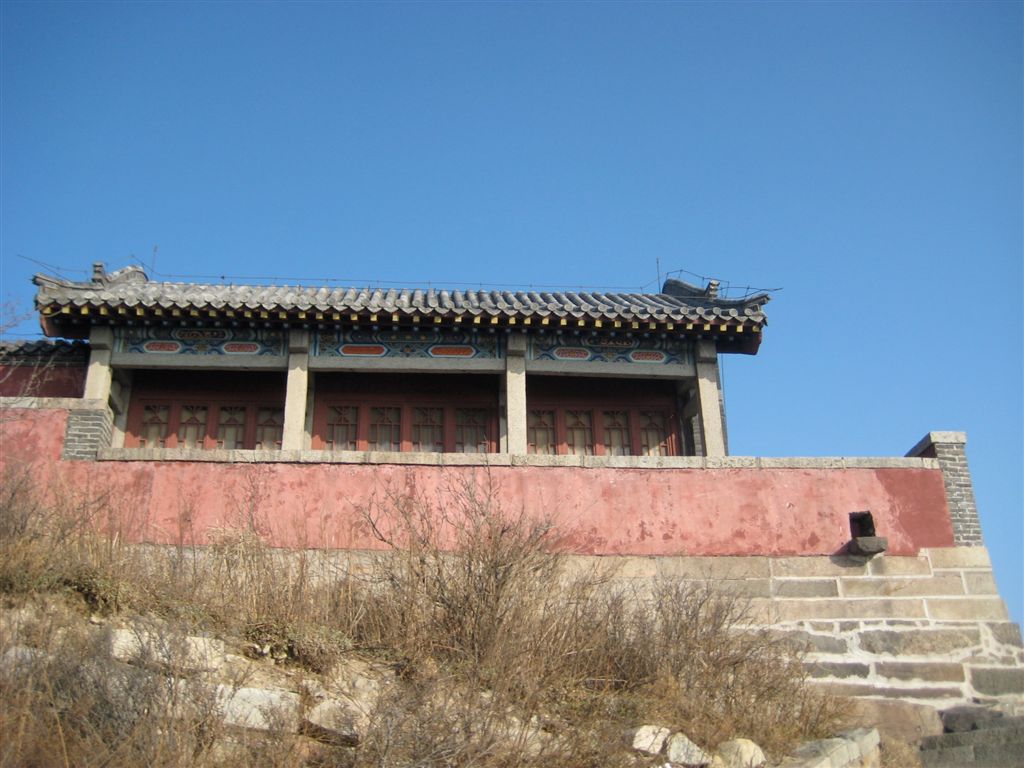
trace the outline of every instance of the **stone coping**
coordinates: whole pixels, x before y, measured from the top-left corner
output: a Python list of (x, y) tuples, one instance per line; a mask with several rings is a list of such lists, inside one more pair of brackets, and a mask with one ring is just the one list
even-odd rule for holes
[(962, 431), (929, 431), (906, 455), (910, 457), (918, 456), (934, 445), (939, 444), (955, 444), (964, 445), (967, 441), (966, 433)]
[(95, 399), (60, 397), (17, 397), (7, 396), (0, 398), (0, 408), (35, 409), (95, 410), (104, 410), (107, 406), (102, 399)]
[(758, 457), (642, 457), (570, 456), (392, 452), (336, 452), (305, 450), (296, 451), (106, 448), (99, 451), (98, 459), (105, 461), (167, 461), (231, 463), (366, 464), (382, 464), (436, 466), (503, 466), (604, 468), (627, 469), (763, 469), (768, 468), (803, 469), (939, 469), (938, 461), (934, 459), (891, 457), (762, 458)]

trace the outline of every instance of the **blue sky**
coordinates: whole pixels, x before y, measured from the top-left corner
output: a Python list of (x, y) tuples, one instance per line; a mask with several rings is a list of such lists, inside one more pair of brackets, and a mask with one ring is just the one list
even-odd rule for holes
[(18, 3), (1, 4), (0, 275), (3, 298), (29, 309), (34, 259), (80, 277), (95, 259), (117, 268), (136, 257), (163, 275), (231, 275), (434, 284), (613, 286), (655, 289), (659, 270), (683, 269), (744, 285), (777, 288), (761, 354), (724, 360), (732, 453), (744, 455), (901, 455), (929, 430), (965, 430), (986, 543), (1014, 620), (1024, 617), (1022, 458), (1022, 166), (1022, 3), (524, 3), (520, 4)]

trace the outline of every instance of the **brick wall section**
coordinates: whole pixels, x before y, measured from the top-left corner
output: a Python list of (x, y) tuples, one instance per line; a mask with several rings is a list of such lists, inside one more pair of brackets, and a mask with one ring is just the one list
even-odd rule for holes
[(62, 456), (64, 460), (95, 460), (100, 449), (110, 447), (112, 432), (112, 415), (108, 408), (76, 409), (69, 410)]
[(942, 471), (948, 506), (956, 546), (984, 546), (970, 472), (965, 452), (966, 436), (964, 432), (930, 432), (909, 452), (908, 456), (936, 459)]

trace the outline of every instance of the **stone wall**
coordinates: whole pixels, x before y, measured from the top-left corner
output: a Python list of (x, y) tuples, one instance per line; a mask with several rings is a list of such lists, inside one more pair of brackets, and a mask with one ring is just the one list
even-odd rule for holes
[[(244, 502), (273, 546), (314, 547), (333, 557), (360, 560), (359, 550), (377, 545), (359, 509), (398, 492), (433, 504), (454, 504), (464, 484), (486, 484), (504, 508), (537, 515), (554, 511), (573, 565), (609, 568), (619, 582), (642, 592), (660, 579), (706, 582), (749, 601), (751, 621), (805, 646), (811, 679), (835, 692), (873, 699), (896, 699), (943, 708), (972, 701), (993, 702), (1024, 710), (1024, 656), (1018, 627), (1008, 621), (981, 538), (962, 433), (931, 433), (905, 458), (756, 458), (538, 457), (521, 455), (355, 454), (339, 456), (310, 451), (131, 451), (109, 448), (110, 414), (105, 401), (84, 399), (4, 398), (0, 431), (5, 447), (0, 466), (30, 471), (43, 484), (56, 484), (107, 499), (105, 516), (129, 542), (203, 544), (207, 531), (230, 525)], [(871, 511), (878, 536), (888, 538), (887, 552), (873, 557), (850, 555), (851, 515)]]
[(1005, 604), (998, 595), (987, 550), (983, 546), (923, 548), (917, 556), (737, 557), (572, 558), (576, 568), (609, 568), (617, 581), (642, 594), (658, 579), (704, 583), (742, 598), (749, 606), (752, 624), (770, 627), (805, 650), (811, 681), (837, 694), (859, 697), (898, 699), (942, 708), (973, 702), (1002, 704), (1011, 709), (1024, 710), (1024, 652), (1019, 625), (1009, 621)]

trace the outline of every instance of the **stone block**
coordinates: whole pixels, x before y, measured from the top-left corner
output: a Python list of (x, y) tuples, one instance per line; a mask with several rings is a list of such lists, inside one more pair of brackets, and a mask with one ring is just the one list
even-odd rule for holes
[(852, 662), (813, 661), (804, 663), (810, 677), (821, 678), (829, 677), (834, 678), (867, 678), (870, 673), (870, 666), (864, 663)]
[(959, 747), (950, 747), (937, 751), (922, 752), (921, 757), (925, 768), (961, 768), (978, 765), (975, 759), (974, 748), (970, 746), (961, 746)]
[(884, 677), (901, 680), (918, 680), (928, 682), (963, 682), (965, 678), (963, 665), (950, 662), (878, 662), (875, 669), (879, 675)]
[(877, 728), (881, 735), (887, 738), (908, 742), (915, 742), (926, 736), (943, 733), (943, 726), (937, 709), (931, 705), (897, 700), (875, 699), (856, 699), (850, 701), (845, 719), (852, 726)]
[(927, 608), (928, 616), (933, 619), (948, 620), (1006, 620), (1008, 616), (1005, 604), (999, 597), (974, 597), (972, 598), (926, 598), (925, 603)]
[(964, 594), (964, 584), (959, 574), (937, 574), (929, 578), (901, 577), (840, 579), (842, 594), (849, 597), (897, 597), (920, 596), (955, 596)]
[(987, 707), (972, 705), (964, 705), (945, 710), (941, 715), (944, 730), (949, 733), (969, 732), (977, 730), (982, 730), (991, 727), (994, 721), (1002, 720), (1004, 716), (1002, 712)]
[(706, 582), (714, 591), (743, 598), (767, 598), (771, 596), (771, 582), (767, 579), (723, 579), (721, 580), (713, 580)]
[(977, 595), (994, 595), (998, 594), (998, 589), (994, 579), (993, 574), (989, 571), (967, 571), (962, 574), (968, 594)]
[(838, 682), (826, 680), (814, 679), (809, 679), (808, 684), (814, 686), (816, 690), (838, 696), (852, 697), (875, 696), (880, 695), (880, 690), (875, 686), (871, 684), (863, 682), (859, 683), (851, 682)]
[(1000, 643), (1013, 646), (1019, 648), (1023, 646), (1020, 625), (1012, 622), (1001, 622), (987, 625), (995, 640)]
[(925, 557), (882, 556), (872, 559), (869, 564), (869, 573), (874, 576), (926, 576), (931, 575), (931, 568), (930, 561)]
[(831, 599), (815, 599), (813, 600), (775, 600), (774, 607), (779, 621), (790, 621), (820, 619), (870, 619), (903, 617), (925, 618), (923, 602), (918, 599), (861, 599), (853, 600)]
[(771, 559), (771, 574), (775, 577), (816, 577), (861, 576), (867, 573), (867, 558), (855, 556), (841, 555), (832, 556), (780, 557)]
[(799, 650), (808, 652), (834, 654), (846, 654), (850, 647), (845, 639), (823, 634), (814, 634), (801, 630), (795, 630), (787, 631), (777, 630), (774, 635), (784, 642)]
[(835, 579), (774, 579), (772, 582), (774, 595), (778, 597), (838, 597), (838, 587)]
[(979, 693), (992, 696), (1013, 695), (1019, 696), (1024, 695), (1024, 668), (1016, 667), (969, 667), (972, 687)]
[[(815, 679), (807, 681), (816, 688), (836, 696), (857, 697), (871, 696), (899, 700), (915, 699), (920, 700), (963, 700), (964, 694), (960, 687), (941, 686), (895, 687), (848, 680), (838, 681)], [(880, 727), (881, 723), (874, 723)]]
[(838, 736), (854, 743), (859, 751), (862, 758), (868, 756), (874, 750), (880, 746), (880, 734), (876, 728), (866, 728), (862, 727), (840, 733)]
[(675, 578), (698, 579), (740, 579), (769, 578), (770, 574), (769, 558), (760, 556), (741, 557), (731, 556), (721, 557), (660, 557), (655, 559), (658, 577), (671, 579)]
[(923, 554), (929, 558), (933, 569), (991, 568), (991, 561), (986, 547), (949, 547), (947, 548), (934, 548), (922, 550)]
[(905, 655), (933, 655), (946, 654), (977, 646), (981, 643), (980, 630), (975, 628), (948, 629), (867, 630), (859, 633), (859, 644), (861, 649), (873, 654), (898, 656)]
[(616, 578), (648, 578), (652, 579), (656, 577), (658, 568), (657, 562), (654, 558), (646, 557), (629, 557), (614, 558), (613, 573)]
[(1009, 741), (1001, 744), (975, 744), (974, 749), (974, 755), (978, 765), (1000, 765), (1004, 766), (1013, 765), (1019, 766), (1024, 765), (1024, 741)]

